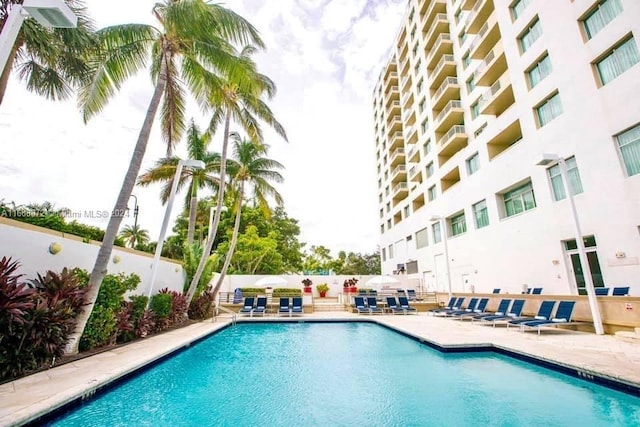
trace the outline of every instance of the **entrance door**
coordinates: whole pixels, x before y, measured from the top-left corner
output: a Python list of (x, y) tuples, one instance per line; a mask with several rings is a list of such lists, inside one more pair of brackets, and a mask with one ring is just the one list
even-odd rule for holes
[[(583, 267), (580, 261), (579, 252), (577, 248), (576, 239), (563, 241), (566, 255), (570, 262), (569, 263), (573, 277), (573, 281), (575, 288), (580, 295), (586, 295), (585, 278)], [(584, 242), (585, 250), (594, 287), (604, 287), (604, 282), (597, 253), (596, 241), (594, 236), (588, 236), (583, 238)]]
[(447, 285), (446, 260), (443, 254), (439, 254), (434, 256), (434, 261), (436, 281), (436, 292), (448, 292)]
[(433, 292), (436, 290), (434, 286), (433, 273), (433, 272), (429, 270), (430, 271), (424, 271), (423, 274), (423, 290), (426, 292)]
[(463, 292), (473, 292), (472, 286), (470, 282), (470, 275), (468, 274), (462, 274), (462, 284)]

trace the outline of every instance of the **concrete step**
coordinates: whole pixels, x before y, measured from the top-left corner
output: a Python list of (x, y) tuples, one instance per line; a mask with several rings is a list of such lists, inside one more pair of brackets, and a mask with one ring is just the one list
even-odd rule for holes
[(336, 302), (334, 303), (328, 303), (326, 302), (322, 303), (314, 302), (314, 311), (345, 311), (345, 306), (342, 304)]
[(635, 328), (635, 330), (633, 331), (619, 331), (615, 333), (615, 337), (620, 340), (627, 342), (637, 343), (640, 344), (640, 328)]

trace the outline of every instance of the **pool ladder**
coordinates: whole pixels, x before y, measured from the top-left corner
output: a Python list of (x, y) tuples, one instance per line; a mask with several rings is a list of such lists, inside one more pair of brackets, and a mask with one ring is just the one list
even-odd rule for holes
[(217, 305), (216, 306), (214, 310), (214, 315), (212, 319), (212, 321), (216, 321), (220, 311), (222, 311), (226, 313), (231, 314), (232, 322), (232, 327), (236, 325), (237, 316), (236, 312), (233, 311), (223, 306)]

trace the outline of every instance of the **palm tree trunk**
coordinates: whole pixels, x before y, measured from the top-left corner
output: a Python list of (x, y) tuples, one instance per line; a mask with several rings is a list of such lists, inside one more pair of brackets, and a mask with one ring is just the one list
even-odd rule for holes
[(125, 212), (128, 201), (136, 181), (146, 149), (154, 120), (163, 94), (166, 87), (167, 75), (167, 69), (165, 61), (161, 61), (161, 67), (157, 83), (141, 129), (118, 197), (114, 209), (114, 215), (111, 216), (88, 283), (88, 291), (85, 297), (86, 303), (77, 317), (75, 330), (68, 342), (65, 350), (65, 354), (74, 354), (78, 352), (79, 340), (89, 319), (99, 292), (100, 286), (107, 272), (107, 268), (117, 233), (123, 218), (120, 214)]
[[(221, 214), (223, 204), (226, 176), (226, 164), (231, 114), (231, 109), (229, 108), (226, 115), (225, 122), (223, 141), (220, 160), (220, 179), (216, 209), (212, 226), (207, 239), (207, 243), (203, 251), (201, 259), (188, 290), (186, 300), (188, 306), (189, 306), (195, 294), (196, 290), (212, 248), (216, 236)], [(212, 296), (215, 298), (215, 294)]]
[(8, 58), (4, 69), (0, 77), (0, 104), (1, 106), (7, 88), (8, 82), (18, 49), (23, 42), (22, 38), (20, 36), (15, 42), (12, 48), (12, 50)]
[(198, 181), (196, 177), (192, 177), (192, 181), (189, 220), (188, 227), (187, 242), (190, 246), (194, 240), (195, 226), (197, 210), (197, 197)]
[(222, 284), (234, 253), (239, 231), (241, 215), (242, 204), (244, 189), (244, 185), (245, 181), (242, 179), (240, 186), (239, 197), (237, 205), (237, 209), (232, 238), (221, 272), (216, 285), (213, 290), (213, 295), (216, 296)]

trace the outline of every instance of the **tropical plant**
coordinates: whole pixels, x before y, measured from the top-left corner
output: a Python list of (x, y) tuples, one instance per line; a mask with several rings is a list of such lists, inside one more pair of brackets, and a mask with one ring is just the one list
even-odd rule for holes
[(210, 127), (213, 131), (223, 124), (223, 142), (221, 151), (219, 176), (220, 182), (217, 197), (216, 209), (204, 252), (187, 294), (188, 303), (192, 300), (201, 276), (206, 264), (206, 256), (211, 252), (216, 236), (224, 201), (225, 192), (226, 170), (228, 143), (230, 134), (230, 124), (232, 119), (239, 124), (248, 135), (251, 140), (261, 144), (264, 141), (259, 121), (263, 121), (269, 125), (287, 141), (286, 133), (282, 125), (278, 122), (267, 104), (261, 99), (265, 93), (270, 100), (275, 94), (276, 88), (274, 82), (264, 75), (259, 73), (256, 65), (250, 56), (256, 52), (255, 46), (248, 45), (243, 48), (239, 58), (249, 71), (251, 76), (239, 85), (237, 80), (228, 80), (210, 92), (209, 102), (217, 108), (214, 112), (210, 122)]
[[(207, 147), (211, 139), (210, 132), (201, 133), (193, 120), (192, 120), (187, 131), (187, 151), (189, 159), (204, 161), (205, 166), (203, 169), (189, 168), (183, 168), (178, 181), (178, 191), (186, 185), (190, 188), (185, 205), (189, 207), (189, 218), (187, 238), (187, 244), (193, 243), (196, 218), (198, 190), (204, 188), (217, 189), (219, 181), (215, 175), (220, 167), (220, 154), (207, 151)], [(145, 186), (155, 183), (164, 183), (161, 192), (161, 201), (165, 205), (169, 197), (180, 158), (173, 156), (159, 159), (153, 168), (147, 170), (138, 180), (138, 185)]]
[[(23, 23), (5, 66), (0, 72), (0, 105), (6, 91), (11, 70), (15, 68), (19, 79), (26, 81), (28, 90), (50, 99), (59, 100), (68, 98), (73, 92), (73, 88), (78, 86), (80, 82), (87, 78), (88, 68), (86, 61), (87, 53), (95, 47), (94, 33), (94, 25), (88, 14), (83, 1), (75, 0), (65, 0), (78, 19), (76, 28), (45, 28), (32, 19), (26, 19)], [(24, 0), (3, 0), (0, 4), (0, 29), (4, 27), (10, 9), (17, 4), (22, 4)]]
[[(161, 131), (167, 145), (167, 154), (170, 155), (174, 144), (179, 140), (184, 130), (184, 115), (187, 92), (191, 93), (202, 107), (210, 105), (210, 94), (223, 89), (222, 82), (232, 82), (240, 87), (250, 86), (252, 74), (238, 57), (232, 43), (242, 44), (251, 43), (259, 47), (263, 46), (256, 29), (243, 18), (222, 6), (201, 0), (164, 0), (154, 5), (153, 12), (159, 23), (159, 27), (142, 24), (127, 24), (104, 28), (96, 33), (101, 48), (91, 61), (91, 79), (79, 91), (79, 100), (85, 121), (100, 112), (128, 78), (145, 68), (151, 56), (151, 76), (155, 86), (121, 189), (114, 207), (114, 212), (124, 212), (139, 172), (156, 114), (162, 101), (161, 116)], [(112, 215), (91, 273), (87, 306), (79, 318), (76, 337), (81, 334), (94, 306), (113, 248), (113, 243), (122, 220), (121, 215)], [(75, 339), (67, 349), (72, 353), (78, 351)]]
[(189, 306), (188, 313), (188, 317), (191, 319), (204, 319), (209, 317), (212, 315), (214, 303), (214, 296), (211, 291), (211, 287), (208, 288), (198, 295), (196, 295)]
[(134, 226), (128, 225), (124, 226), (120, 232), (120, 236), (130, 248), (135, 248), (139, 245), (145, 245), (149, 243), (149, 232), (145, 229), (141, 229), (139, 224), (132, 225)]
[[(185, 243), (183, 250), (183, 267), (185, 271), (185, 276), (184, 291), (186, 292), (193, 276), (194, 275), (203, 252), (203, 248), (196, 243), (189, 245)], [(218, 264), (218, 258), (217, 254), (213, 254), (208, 257), (206, 266), (197, 288), (196, 295), (200, 295), (208, 286), (214, 274), (215, 269)]]
[(267, 153), (268, 146), (241, 139), (239, 134), (232, 134), (234, 158), (229, 164), (231, 183), (236, 199), (235, 207), (236, 215), (231, 242), (216, 285), (213, 290), (214, 296), (219, 291), (234, 253), (239, 231), (242, 207), (246, 189), (250, 188), (252, 192), (252, 198), (267, 218), (271, 213), (267, 198), (272, 197), (278, 205), (282, 205), (283, 201), (281, 196), (275, 188), (271, 185), (270, 181), (283, 182), (282, 175), (275, 169), (284, 169), (283, 165), (276, 161), (262, 156)]
[(317, 291), (322, 294), (323, 293), (325, 293), (329, 291), (329, 287), (328, 284), (324, 283), (320, 284), (319, 283), (316, 287)]

